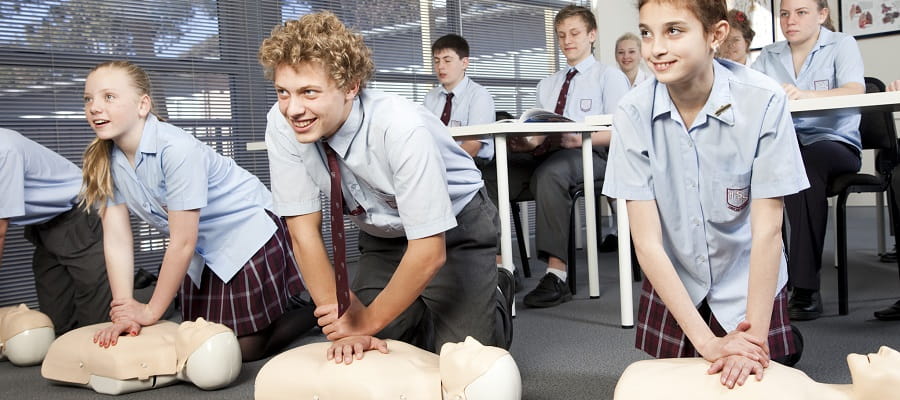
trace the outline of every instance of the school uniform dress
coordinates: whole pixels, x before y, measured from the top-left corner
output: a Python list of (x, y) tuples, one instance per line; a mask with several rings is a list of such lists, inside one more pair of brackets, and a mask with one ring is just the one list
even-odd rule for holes
[[(536, 246), (539, 258), (546, 262), (551, 255), (569, 264), (567, 246), (569, 227), (569, 212), (572, 200), (569, 190), (584, 181), (581, 147), (572, 149), (561, 149), (538, 156), (527, 153), (510, 153), (508, 168), (510, 198), (515, 199), (529, 192), (533, 195), (536, 206)], [(567, 67), (540, 81), (536, 90), (536, 108), (554, 111), (567, 74), (573, 69), (577, 72), (570, 81), (563, 115), (577, 122), (583, 122), (587, 115), (612, 114), (620, 98), (631, 89), (628, 79), (619, 69), (601, 63), (591, 56), (573, 67)], [(607, 154), (604, 146), (593, 146), (593, 166), (595, 179), (602, 179), (605, 170)], [(485, 181), (491, 193), (496, 193), (496, 172), (485, 170)]]
[(77, 205), (82, 183), (82, 172), (77, 166), (60, 155), (14, 131), (0, 128), (0, 186), (5, 191), (0, 198), (0, 219), (7, 219), (10, 225), (25, 226), (25, 236), (35, 247), (32, 264), (40, 310), (49, 316), (58, 335), (75, 328), (108, 320), (111, 292), (107, 279), (102, 240), (102, 226), (96, 212), (89, 214)]
[[(451, 111), (448, 123), (449, 127), (476, 125), (494, 123), (496, 118), (494, 102), (490, 93), (481, 85), (471, 80), (467, 75), (449, 92), (440, 83), (426, 94), (423, 105), (434, 115), (440, 117), (443, 112), (448, 94), (452, 92), (451, 105)], [(494, 143), (493, 138), (485, 138), (478, 141), (483, 144), (475, 158), (476, 164), (483, 165), (492, 160), (494, 156)], [(457, 141), (458, 145), (463, 142)]]
[(291, 308), (289, 298), (304, 291), (285, 223), (272, 212), (272, 195), (256, 177), (237, 165), (233, 159), (219, 155), (211, 148), (176, 126), (162, 122), (151, 114), (147, 119), (132, 167), (121, 148), (114, 147), (110, 161), (115, 194), (108, 202), (109, 206), (125, 203), (130, 212), (162, 233), (169, 235), (168, 211), (200, 209), (197, 245), (181, 289), (181, 312), (184, 320), (193, 320), (200, 317), (229, 326), (239, 336), (257, 332), (265, 328)]
[[(789, 276), (793, 287), (818, 291), (820, 283), (819, 272), (821, 268), (827, 219), (827, 186), (837, 175), (859, 171), (861, 164), (861, 142), (859, 130), (860, 114), (854, 113), (823, 113), (808, 117), (797, 117), (793, 119), (810, 185), (810, 189), (785, 198), (785, 206), (790, 228), (789, 253)], [(775, 43), (764, 48), (752, 67), (766, 74), (780, 83), (790, 83), (802, 90), (831, 90), (855, 81), (865, 87), (862, 57), (854, 37), (820, 28), (819, 38), (801, 68), (799, 74), (795, 75), (790, 47), (786, 41)]]
[[(733, 331), (746, 316), (751, 244), (750, 207), (752, 199), (775, 198), (793, 194), (808, 187), (784, 92), (774, 81), (757, 72), (729, 61), (715, 60), (714, 65), (715, 78), (709, 99), (690, 127), (686, 128), (669, 95), (666, 86), (654, 78), (636, 88), (621, 101), (613, 123), (614, 128), (603, 194), (624, 200), (654, 200), (658, 207), (664, 248), (688, 294), (718, 336)], [(636, 346), (655, 357), (686, 357), (699, 355), (646, 279), (639, 306)], [(782, 253), (780, 260), (775, 303), (769, 335), (770, 354), (773, 359), (794, 352), (785, 299), (786, 262)]]
[[(485, 194), (480, 174), (471, 158), (453, 140), (443, 123), (426, 109), (398, 96), (368, 89), (359, 93), (345, 122), (326, 142), (336, 153), (341, 179), (345, 215), (359, 227), (359, 247), (361, 254), (351, 288), (363, 304), (370, 304), (391, 279), (406, 249), (407, 241), (445, 233), (446, 262), (411, 306), (379, 333), (379, 337), (397, 339), (410, 342), (426, 335), (425, 344), (432, 335), (424, 332), (433, 331), (434, 351), (444, 343), (463, 340), (467, 335), (493, 345), (503, 345), (497, 328), (498, 312), (505, 304), (497, 289), (497, 270), (495, 265), (497, 213)], [(269, 111), (266, 138), (276, 211), (283, 216), (298, 216), (322, 211), (320, 193), (333, 197), (324, 141), (306, 144), (297, 141), (289, 124), (276, 105)]]

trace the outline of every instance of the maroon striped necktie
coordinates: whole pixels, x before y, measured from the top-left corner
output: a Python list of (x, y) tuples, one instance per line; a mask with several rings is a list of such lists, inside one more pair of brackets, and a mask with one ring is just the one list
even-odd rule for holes
[(440, 118), (446, 127), (449, 123), (452, 107), (452, 100), (455, 94), (451, 92), (446, 94), (445, 99), (445, 104)]
[(323, 142), (330, 172), (331, 190), (330, 198), (331, 206), (331, 217), (330, 221), (332, 237), (332, 244), (335, 280), (338, 305), (338, 317), (342, 316), (350, 306), (350, 296), (349, 281), (346, 263), (346, 240), (344, 232), (343, 206), (344, 202), (341, 183), (341, 174), (336, 154), (329, 144)]

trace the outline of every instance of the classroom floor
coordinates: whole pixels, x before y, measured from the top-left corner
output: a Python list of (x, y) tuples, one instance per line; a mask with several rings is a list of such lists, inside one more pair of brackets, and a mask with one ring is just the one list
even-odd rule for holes
[[(600, 299), (589, 299), (587, 293), (587, 275), (584, 252), (579, 252), (578, 293), (573, 301), (548, 309), (527, 309), (520, 306), (515, 321), (515, 336), (511, 351), (518, 364), (523, 380), (523, 399), (611, 399), (619, 375), (631, 362), (649, 358), (634, 348), (634, 330), (619, 327), (618, 282), (615, 253), (600, 254)], [(875, 352), (880, 345), (889, 345), (900, 350), (900, 322), (882, 322), (874, 319), (872, 313), (893, 303), (900, 295), (900, 283), (896, 264), (879, 263), (875, 248), (874, 211), (872, 207), (851, 207), (849, 212), (850, 314), (842, 317), (837, 314), (836, 275), (834, 268), (824, 267), (822, 287), (825, 310), (823, 317), (815, 321), (797, 322), (805, 337), (806, 351), (797, 367), (817, 381), (831, 383), (849, 383), (851, 378), (844, 359), (849, 352)], [(0, 399), (93, 399), (101, 396), (89, 390), (49, 384), (40, 377), (40, 367), (17, 368), (6, 362), (0, 362)], [(266, 360), (245, 364), (237, 381), (229, 388), (212, 392), (202, 391), (189, 384), (180, 384), (160, 389), (121, 396), (126, 399), (252, 399), (255, 375)], [(546, 266), (532, 259), (533, 277), (525, 280), (525, 289), (518, 294), (518, 301), (535, 286)], [(824, 260), (833, 261), (833, 235), (829, 231)], [(325, 340), (320, 334), (299, 338), (293, 345)], [(634, 283), (635, 305), (640, 286)]]

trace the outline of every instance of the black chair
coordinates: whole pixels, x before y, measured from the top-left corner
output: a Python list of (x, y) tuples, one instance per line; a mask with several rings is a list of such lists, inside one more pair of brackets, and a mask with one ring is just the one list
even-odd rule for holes
[[(838, 277), (839, 315), (847, 315), (849, 311), (848, 302), (847, 220), (846, 205), (850, 193), (878, 193), (887, 192), (891, 210), (893, 210), (895, 193), (890, 184), (893, 169), (898, 163), (898, 149), (896, 129), (892, 113), (883, 111), (861, 112), (860, 132), (863, 149), (875, 149), (875, 175), (860, 173), (844, 174), (836, 177), (829, 185), (827, 189), (828, 196), (838, 196), (835, 204), (836, 210), (837, 261)], [(884, 83), (876, 78), (866, 77), (866, 93), (874, 93), (886, 91)], [(896, 215), (892, 215), (893, 231), (899, 233), (898, 226), (899, 219)], [(897, 266), (900, 268), (900, 259)]]

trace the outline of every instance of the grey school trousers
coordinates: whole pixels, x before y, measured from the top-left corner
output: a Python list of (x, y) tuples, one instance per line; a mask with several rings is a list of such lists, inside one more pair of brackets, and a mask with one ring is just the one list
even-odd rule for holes
[[(497, 288), (497, 268), (495, 263), (497, 220), (496, 209), (482, 188), (457, 216), (458, 226), (446, 232), (446, 262), (414, 303), (376, 336), (404, 341), (434, 352), (447, 342), (461, 342), (469, 335), (485, 345), (504, 347), (501, 325), (503, 317), (508, 319), (505, 302)], [(407, 238), (380, 238), (359, 231), (360, 258), (356, 275), (351, 288), (363, 304), (369, 305), (384, 288), (393, 275), (407, 247)]]
[(107, 278), (103, 247), (101, 221), (96, 213), (88, 214), (76, 206), (71, 210), (61, 214), (47, 222), (26, 227), (24, 235), (35, 247), (32, 263), (40, 311), (48, 315), (53, 323), (57, 336), (72, 329), (109, 320), (111, 293)]

